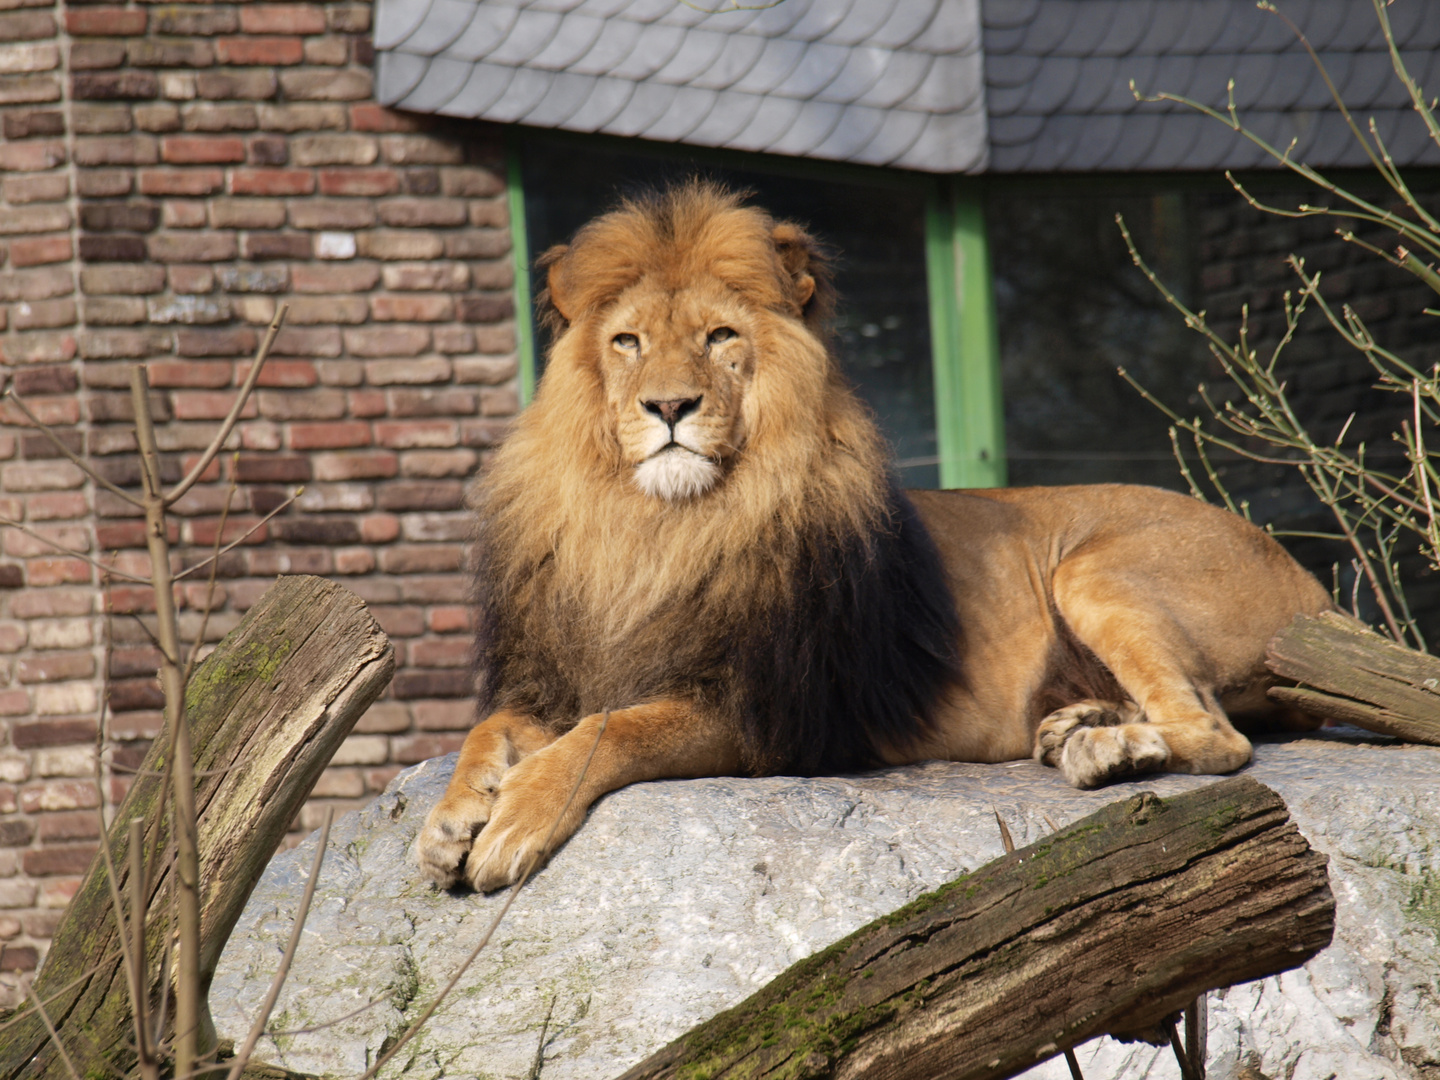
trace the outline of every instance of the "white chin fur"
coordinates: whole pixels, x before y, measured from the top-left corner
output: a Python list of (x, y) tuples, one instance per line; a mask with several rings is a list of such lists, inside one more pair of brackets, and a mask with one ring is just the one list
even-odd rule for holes
[(720, 469), (714, 462), (685, 449), (673, 448), (650, 457), (635, 468), (635, 483), (647, 495), (672, 501), (698, 496), (713, 487), (720, 477)]

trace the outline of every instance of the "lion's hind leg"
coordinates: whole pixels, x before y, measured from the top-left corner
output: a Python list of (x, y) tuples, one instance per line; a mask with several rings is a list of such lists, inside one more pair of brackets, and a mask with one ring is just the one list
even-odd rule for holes
[(523, 758), (552, 742), (555, 737), (534, 723), (530, 716), (503, 710), (492, 715), (472, 729), (462, 747), (456, 769), (444, 796), (432, 809), (411, 853), (423, 872), (444, 889), (460, 882), (474, 840), (489, 820), (504, 774)]
[(1163, 770), (1170, 757), (1169, 747), (1157, 730), (1147, 724), (1143, 711), (1133, 702), (1086, 699), (1056, 710), (1042, 720), (1036, 734), (1034, 756), (1037, 761), (1060, 769), (1069, 781), (1077, 787), (1090, 788), (1130, 775)]
[(1217, 682), (1229, 684), (1253, 668), (1263, 654), (1263, 638), (1254, 649), (1256, 659), (1248, 656), (1249, 649), (1219, 648), (1209, 639), (1226, 633), (1226, 626), (1212, 627), (1211, 606), (1183, 596), (1184, 583), (1168, 581), (1162, 573), (1124, 573), (1123, 552), (1106, 559), (1073, 558), (1059, 566), (1052, 581), (1057, 610), (1075, 637), (1109, 670), (1127, 700), (1124, 704), (1083, 702), (1050, 714), (1037, 729), (1036, 758), (1058, 765), (1071, 784), (1089, 789), (1126, 776), (1158, 771), (1210, 774), (1228, 773), (1246, 764), (1253, 754), (1249, 741), (1234, 728), (1214, 693)]

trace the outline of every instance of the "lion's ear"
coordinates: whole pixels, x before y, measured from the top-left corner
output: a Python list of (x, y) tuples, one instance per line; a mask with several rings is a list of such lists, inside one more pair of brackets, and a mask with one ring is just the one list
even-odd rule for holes
[(823, 246), (797, 225), (786, 222), (775, 225), (771, 236), (782, 265), (789, 279), (790, 298), (807, 323), (817, 323), (829, 313), (833, 303), (833, 290), (828, 255)]
[(543, 322), (558, 324), (572, 322), (574, 312), (566, 286), (566, 272), (570, 248), (566, 244), (553, 245), (537, 259), (537, 268), (546, 270), (546, 286), (536, 299), (539, 316)]

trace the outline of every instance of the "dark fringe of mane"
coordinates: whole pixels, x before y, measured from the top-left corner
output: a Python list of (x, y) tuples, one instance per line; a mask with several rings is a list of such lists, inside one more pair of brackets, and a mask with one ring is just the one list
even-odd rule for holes
[(958, 617), (938, 552), (907, 496), (890, 482), (884, 525), (869, 535), (811, 536), (794, 577), (791, 596), (754, 620), (746, 634), (732, 639), (728, 659), (733, 681), (722, 689), (724, 710), (740, 720), (748, 767), (755, 773), (793, 772), (804, 775), (854, 771), (881, 766), (884, 746), (903, 749), (933, 729), (939, 699), (960, 680)]
[[(731, 724), (741, 742), (745, 767), (750, 773), (814, 775), (865, 770), (883, 765), (885, 748), (905, 749), (932, 730), (941, 698), (960, 681), (960, 626), (940, 557), (909, 499), (891, 481), (880, 526), (863, 535), (817, 531), (799, 539), (789, 558), (788, 593), (767, 606), (716, 620), (705, 615), (705, 597), (691, 598), (698, 635), (682, 641), (666, 634), (668, 648), (630, 650), (630, 670), (602, 672), (575, 658), (587, 651), (583, 642), (565, 642), (562, 612), (521, 611), (500, 581), (505, 572), (491, 559), (482, 523), (476, 598), (476, 662), (479, 717), (501, 707), (520, 708), (563, 732), (589, 712), (669, 697), (687, 698)], [(609, 668), (616, 656), (594, 659)], [(531, 619), (548, 622), (545, 633)]]

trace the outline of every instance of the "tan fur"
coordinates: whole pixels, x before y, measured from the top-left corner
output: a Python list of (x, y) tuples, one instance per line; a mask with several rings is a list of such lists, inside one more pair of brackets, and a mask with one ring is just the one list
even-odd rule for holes
[[(670, 218), (636, 203), (604, 216), (545, 258), (557, 337), (538, 396), (501, 449), (475, 496), (519, 641), (548, 645), (560, 663), (594, 674), (578, 713), (559, 723), (503, 701), (468, 737), (453, 781), (416, 842), (416, 859), (437, 883), (489, 890), (511, 883), (575, 831), (593, 799), (630, 782), (755, 771), (735, 731), (689, 694), (625, 701), (626, 672), (680, 648), (713, 618), (739, 619), (788, 586), (786, 552), (806, 527), (872, 530), (884, 514), (886, 451), (869, 415), (841, 379), (817, 328), (828, 295), (812, 243), (795, 225), (779, 224), (714, 188), (698, 185), (669, 197)], [(1149, 769), (1224, 773), (1247, 762), (1250, 744), (1228, 723), (1226, 707), (1264, 710), (1263, 644), (1297, 612), (1328, 608), (1325, 592), (1270, 539), (1237, 517), (1180, 496), (1148, 489), (1105, 487), (913, 494), (944, 561), (962, 625), (963, 679), (942, 704), (929, 737), (885, 751), (889, 760), (1003, 761), (1035, 754), (1084, 787)], [(681, 445), (658, 453), (695, 455), (669, 472), (645, 464), (671, 435)]]

